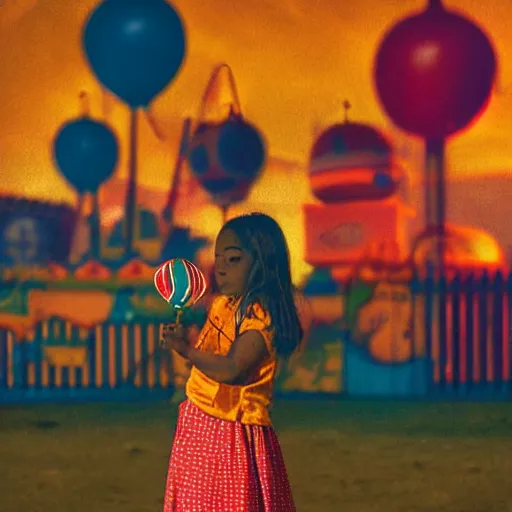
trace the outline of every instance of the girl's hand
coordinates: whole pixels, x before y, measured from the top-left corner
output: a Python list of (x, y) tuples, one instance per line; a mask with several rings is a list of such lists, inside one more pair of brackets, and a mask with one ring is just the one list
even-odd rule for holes
[(181, 325), (176, 326), (174, 325), (163, 324), (161, 327), (161, 338), (162, 346), (168, 349), (172, 349), (174, 350), (183, 357), (188, 359), (188, 355), (190, 348), (187, 337), (187, 330)]

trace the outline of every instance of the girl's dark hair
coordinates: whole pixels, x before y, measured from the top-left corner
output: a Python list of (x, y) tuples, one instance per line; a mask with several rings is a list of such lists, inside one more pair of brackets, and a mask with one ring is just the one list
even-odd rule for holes
[(237, 330), (250, 305), (257, 302), (269, 313), (278, 355), (284, 357), (290, 356), (298, 346), (304, 334), (299, 318), (294, 297), (294, 288), (291, 277), (289, 250), (284, 234), (278, 223), (270, 216), (260, 213), (250, 213), (230, 219), (223, 227), (222, 231), (229, 229), (233, 231), (242, 245), (243, 249), (249, 252), (253, 258), (253, 263), (248, 279), (246, 290), (239, 305), (237, 326)]

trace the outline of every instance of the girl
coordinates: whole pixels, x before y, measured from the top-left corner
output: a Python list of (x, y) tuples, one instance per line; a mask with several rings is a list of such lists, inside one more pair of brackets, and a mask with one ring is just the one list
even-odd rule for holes
[(264, 214), (254, 213), (234, 218), (227, 222), (219, 233), (215, 247), (215, 280), (220, 295), (214, 300), (203, 328), (194, 347), (189, 344), (183, 329), (164, 326), (162, 337), (165, 344), (190, 361), (193, 366), (186, 387), (186, 400), (180, 404), (178, 420), (170, 459), (163, 512), (293, 512), (295, 508), (281, 450), (269, 416), (278, 356), (289, 357), (298, 345), (303, 334), (294, 300), (288, 249), (284, 234), (275, 220)]

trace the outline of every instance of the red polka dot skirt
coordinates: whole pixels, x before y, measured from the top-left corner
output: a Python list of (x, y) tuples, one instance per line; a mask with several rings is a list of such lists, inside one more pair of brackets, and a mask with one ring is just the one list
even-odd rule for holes
[(206, 414), (187, 400), (180, 404), (178, 420), (168, 470), (163, 512), (295, 512), (295, 508), (281, 450), (274, 430), (269, 427), (249, 425), (218, 419)]

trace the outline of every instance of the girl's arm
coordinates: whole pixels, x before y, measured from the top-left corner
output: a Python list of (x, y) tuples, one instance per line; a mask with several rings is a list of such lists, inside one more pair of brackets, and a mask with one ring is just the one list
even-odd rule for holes
[(248, 330), (236, 338), (226, 356), (212, 354), (207, 352), (203, 352), (192, 347), (180, 336), (165, 336), (169, 347), (175, 350), (181, 355), (187, 359), (202, 372), (213, 380), (222, 383), (232, 384), (240, 380), (241, 377), (248, 374), (264, 361), (269, 354), (267, 346), (261, 333), (256, 330)]
[(234, 342), (226, 356), (216, 355), (206, 352), (202, 352), (189, 346), (189, 348), (187, 356), (191, 363), (213, 380), (223, 383), (232, 384), (240, 381), (240, 378), (249, 374), (269, 356), (268, 350), (263, 337), (259, 331), (253, 330), (249, 330), (240, 335)]

